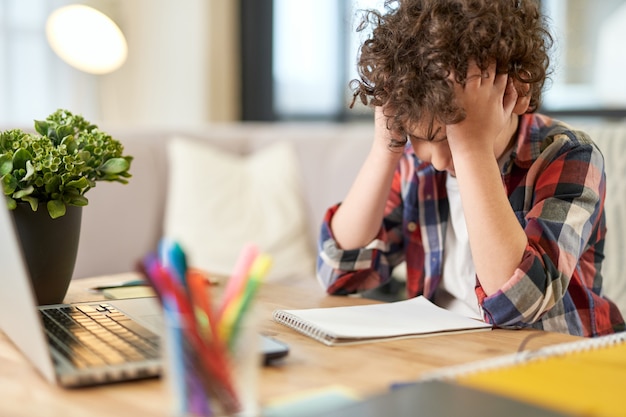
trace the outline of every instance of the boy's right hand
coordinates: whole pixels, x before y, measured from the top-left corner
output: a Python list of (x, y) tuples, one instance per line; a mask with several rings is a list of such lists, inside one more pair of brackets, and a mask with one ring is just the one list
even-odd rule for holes
[(402, 143), (407, 140), (398, 132), (393, 131), (388, 128), (388, 121), (390, 116), (385, 115), (385, 108), (378, 106), (375, 109), (374, 121), (375, 119), (375, 132), (373, 148), (377, 151), (379, 151), (384, 154), (388, 154), (397, 162), (400, 158), (403, 152), (403, 147), (395, 146), (396, 147), (391, 146), (392, 142), (398, 143)]

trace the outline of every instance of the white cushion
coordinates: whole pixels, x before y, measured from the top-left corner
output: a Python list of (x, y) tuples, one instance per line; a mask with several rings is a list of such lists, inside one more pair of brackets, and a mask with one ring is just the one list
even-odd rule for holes
[(263, 251), (271, 255), (273, 260), (272, 268), (267, 278), (272, 279), (287, 277), (293, 274), (302, 275), (303, 268), (314, 272), (314, 251), (310, 244), (301, 189), (297, 158), (293, 145), (286, 141), (276, 142), (258, 150), (250, 155), (237, 155), (186, 138), (173, 138), (168, 145), (169, 175), (168, 192), (164, 224), (164, 234), (180, 242), (187, 254), (189, 265), (224, 277), (231, 273), (241, 248), (248, 242), (254, 243)]

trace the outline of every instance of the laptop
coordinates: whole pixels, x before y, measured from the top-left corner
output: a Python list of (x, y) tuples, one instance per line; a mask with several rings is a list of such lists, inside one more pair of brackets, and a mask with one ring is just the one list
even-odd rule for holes
[(429, 380), (394, 388), (389, 391), (369, 397), (361, 401), (343, 403), (334, 408), (329, 407), (323, 409), (323, 403), (314, 405), (303, 411), (292, 413), (289, 417), (311, 417), (323, 415), (325, 417), (376, 417), (380, 416), (411, 417), (419, 415), (431, 417), (453, 417), (457, 416), (470, 417), (567, 417), (560, 412), (529, 403), (523, 402), (504, 396), (446, 381)]
[[(37, 306), (10, 213), (4, 203), (0, 203), (0, 235), (2, 239), (0, 246), (0, 328), (48, 382), (65, 387), (78, 387), (161, 376), (163, 364), (160, 346), (163, 322), (160, 306), (156, 298), (152, 297), (84, 303)], [(286, 344), (265, 336), (261, 336), (260, 346), (266, 364), (285, 356), (289, 350)]]

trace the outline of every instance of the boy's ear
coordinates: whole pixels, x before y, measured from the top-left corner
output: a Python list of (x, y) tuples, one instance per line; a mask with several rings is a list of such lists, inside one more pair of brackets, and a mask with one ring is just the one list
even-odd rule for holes
[(513, 113), (520, 115), (524, 114), (528, 109), (530, 105), (530, 98), (529, 92), (530, 88), (529, 84), (525, 83), (516, 83), (515, 87), (518, 92), (518, 97), (516, 101), (515, 105), (513, 109)]

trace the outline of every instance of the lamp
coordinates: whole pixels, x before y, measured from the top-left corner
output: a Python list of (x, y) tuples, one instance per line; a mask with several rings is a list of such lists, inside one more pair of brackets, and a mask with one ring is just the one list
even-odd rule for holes
[(128, 49), (125, 37), (117, 25), (107, 16), (101, 12), (91, 7), (83, 5), (68, 5), (55, 10), (49, 17), (46, 24), (46, 34), (49, 43), (55, 53), (68, 64), (82, 71), (93, 74), (105, 74), (117, 70), (126, 60)]

